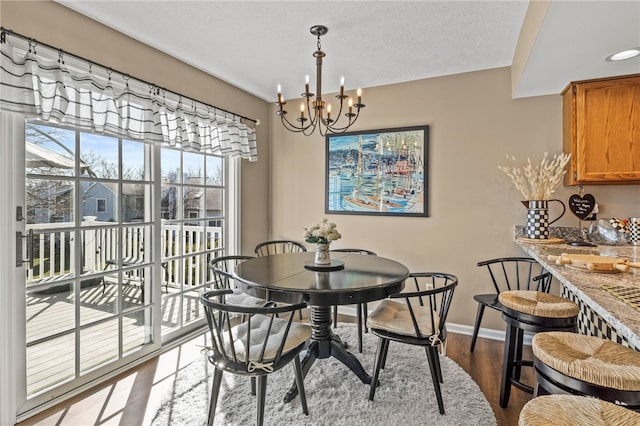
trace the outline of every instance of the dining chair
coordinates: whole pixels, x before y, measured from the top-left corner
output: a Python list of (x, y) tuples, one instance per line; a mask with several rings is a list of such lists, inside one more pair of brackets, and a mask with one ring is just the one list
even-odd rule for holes
[[(258, 257), (280, 254), (293, 253), (306, 252), (307, 250), (305, 246), (297, 241), (289, 240), (270, 240), (258, 244), (255, 248), (255, 252)], [(299, 312), (299, 319), (303, 319), (302, 309)]]
[(247, 260), (256, 258), (254, 256), (236, 255), (230, 255), (228, 256), (222, 256), (211, 259), (209, 265), (213, 278), (213, 288), (217, 290), (226, 289), (231, 289), (234, 293), (226, 297), (228, 303), (249, 306), (267, 306), (270, 302), (264, 299), (252, 296), (237, 288), (233, 275), (237, 265)]
[[(265, 299), (255, 297), (245, 293), (236, 287), (233, 273), (238, 265), (247, 260), (256, 258), (253, 256), (233, 255), (221, 256), (210, 260), (209, 266), (213, 277), (213, 289), (219, 290), (226, 289), (230, 289), (234, 292), (226, 297), (227, 303), (248, 306), (254, 306), (259, 307), (273, 305), (273, 303)], [(255, 376), (250, 379), (252, 396), (256, 394), (256, 385)]]
[(225, 299), (234, 293), (230, 288), (205, 292), (200, 299), (204, 309), (210, 332), (211, 346), (207, 348), (207, 358), (215, 368), (208, 414), (208, 425), (213, 425), (218, 398), (224, 372), (257, 378), (256, 425), (263, 425), (267, 379), (268, 374), (275, 372), (293, 361), (296, 385), (298, 390), (303, 413), (308, 415), (308, 411), (302, 371), (299, 355), (311, 335), (311, 328), (307, 325), (293, 321), (295, 311), (305, 307), (305, 303), (278, 306), (256, 307), (228, 304)]
[(503, 291), (518, 290), (536, 290), (545, 292), (549, 292), (552, 276), (544, 276), (548, 278), (542, 280), (533, 278), (543, 275), (546, 271), (542, 265), (532, 258), (524, 257), (502, 257), (483, 261), (477, 263), (477, 267), (486, 267), (495, 290), (495, 293), (483, 294), (478, 294), (473, 296), (478, 305), (476, 318), (470, 346), (470, 352), (474, 351), (478, 333), (484, 312), (485, 306), (501, 312), (502, 306), (498, 299), (499, 293)]
[(380, 370), (386, 363), (390, 341), (424, 347), (427, 357), (440, 414), (445, 414), (440, 385), (443, 381), (442, 371), (437, 348), (445, 342), (447, 333), (445, 325), (455, 288), (458, 284), (458, 278), (454, 275), (448, 273), (432, 272), (416, 272), (410, 274), (405, 283), (405, 289), (400, 293), (390, 295), (388, 299), (383, 299), (368, 317), (368, 325), (372, 333), (379, 337), (373, 377), (370, 384), (369, 399), (373, 402), (378, 381)]
[(305, 252), (307, 251), (306, 247), (302, 244), (296, 241), (288, 240), (270, 240), (258, 244), (255, 248), (255, 252), (258, 257), (270, 255), (289, 253)]
[[(356, 314), (357, 316), (358, 338), (358, 347), (359, 353), (362, 353), (363, 343), (363, 328), (365, 333), (368, 333), (368, 329), (366, 325), (366, 320), (368, 313), (367, 302), (357, 303), (357, 310)], [(376, 253), (368, 250), (362, 249), (342, 248), (344, 249), (334, 249), (330, 251), (332, 252), (355, 253), (365, 255), (371, 255), (376, 256)], [(338, 310), (338, 306), (334, 304), (333, 311), (333, 320), (334, 328), (337, 327)]]

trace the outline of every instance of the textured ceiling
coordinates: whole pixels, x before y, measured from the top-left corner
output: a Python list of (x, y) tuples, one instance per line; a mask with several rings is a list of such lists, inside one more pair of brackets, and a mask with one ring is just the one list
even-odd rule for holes
[[(340, 77), (344, 76), (347, 90), (506, 66), (511, 66), (529, 2), (520, 0), (484, 1), (146, 1), (55, 0), (60, 3), (268, 101), (274, 101), (277, 84), (282, 84), (285, 99), (297, 97), (303, 90), (305, 74), (315, 79), (315, 63), (312, 54), (316, 47), (316, 38), (308, 32), (311, 26), (319, 24), (329, 26), (329, 33), (322, 38), (322, 48), (326, 54), (323, 71), (323, 92), (337, 92)], [(603, 58), (618, 48), (640, 46), (640, 1), (564, 1), (555, 0), (550, 5), (514, 93), (518, 97), (559, 93), (569, 81), (600, 76), (640, 72), (640, 60), (631, 60), (621, 64), (604, 63)]]

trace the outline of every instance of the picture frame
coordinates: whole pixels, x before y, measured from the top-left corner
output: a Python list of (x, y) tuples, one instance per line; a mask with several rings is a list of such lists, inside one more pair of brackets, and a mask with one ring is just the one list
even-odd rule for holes
[(325, 214), (338, 214), (428, 217), (428, 175), (429, 125), (338, 133), (325, 135), (326, 151)]

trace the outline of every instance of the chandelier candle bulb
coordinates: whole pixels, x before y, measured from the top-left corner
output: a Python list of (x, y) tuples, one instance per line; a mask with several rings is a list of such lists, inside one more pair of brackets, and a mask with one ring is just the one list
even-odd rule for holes
[(309, 77), (307, 74), (305, 77), (305, 95), (308, 96), (309, 94)]
[(343, 99), (344, 97), (344, 76), (342, 76), (340, 82), (340, 98)]
[(281, 86), (279, 85), (277, 85), (277, 90), (278, 102), (281, 106), (283, 103), (283, 96), (281, 90)]
[(362, 89), (358, 88), (357, 91), (358, 101), (358, 105), (361, 105), (362, 101), (361, 103)]

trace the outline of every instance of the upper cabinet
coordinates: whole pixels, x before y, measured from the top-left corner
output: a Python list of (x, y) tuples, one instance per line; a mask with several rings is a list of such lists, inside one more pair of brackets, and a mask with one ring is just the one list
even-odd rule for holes
[(562, 93), (563, 99), (563, 149), (565, 153), (572, 153), (569, 168), (565, 176), (565, 184), (570, 185), (584, 184), (640, 183), (640, 74), (637, 75), (573, 82), (568, 85)]

